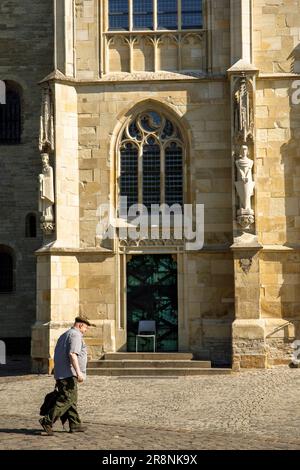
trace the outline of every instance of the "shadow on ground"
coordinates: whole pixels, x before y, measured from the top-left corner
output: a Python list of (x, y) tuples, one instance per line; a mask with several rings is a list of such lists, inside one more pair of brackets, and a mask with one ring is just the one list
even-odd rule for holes
[(31, 374), (31, 360), (30, 356), (16, 355), (12, 356), (8, 356), (6, 359), (6, 364), (0, 364), (0, 377), (23, 376)]

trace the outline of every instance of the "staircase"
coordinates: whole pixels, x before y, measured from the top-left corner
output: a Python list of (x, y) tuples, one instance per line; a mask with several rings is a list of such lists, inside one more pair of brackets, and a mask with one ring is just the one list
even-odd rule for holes
[(107, 353), (99, 361), (92, 361), (88, 363), (87, 374), (97, 376), (159, 376), (163, 377), (178, 376), (194, 376), (203, 375), (230, 374), (232, 369), (220, 368), (211, 368), (211, 361), (201, 361), (193, 359), (193, 354), (189, 353)]

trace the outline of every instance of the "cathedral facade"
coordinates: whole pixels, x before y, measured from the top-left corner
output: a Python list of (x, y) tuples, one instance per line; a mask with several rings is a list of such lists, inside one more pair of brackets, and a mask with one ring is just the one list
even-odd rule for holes
[[(289, 362), (294, 343), (300, 332), (300, 0), (130, 0), (83, 0), (23, 1), (7, 0), (0, 5), (4, 28), (0, 45), (0, 79), (6, 95), (0, 106), (0, 322), (0, 335), (9, 345), (30, 343), (34, 371), (47, 372), (52, 368), (54, 346), (59, 335), (70, 326), (78, 313), (85, 314), (97, 326), (89, 330), (87, 341), (90, 357), (97, 358), (105, 352), (135, 351), (139, 321), (155, 321), (157, 352), (191, 352), (216, 364), (231, 364), (235, 370), (248, 367), (264, 368)], [(189, 233), (200, 234), (200, 244), (189, 238)], [(184, 231), (187, 212), (192, 230)], [(171, 215), (165, 219), (162, 208), (171, 208)], [(148, 339), (139, 346), (149, 348)], [(142, 229), (141, 220), (148, 221)]]

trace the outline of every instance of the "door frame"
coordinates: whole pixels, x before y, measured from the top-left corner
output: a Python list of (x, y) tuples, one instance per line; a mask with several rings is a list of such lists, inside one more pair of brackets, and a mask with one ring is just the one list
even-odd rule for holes
[(172, 251), (146, 249), (129, 249), (118, 253), (116, 256), (116, 270), (117, 274), (116, 293), (117, 304), (116, 307), (116, 320), (115, 337), (116, 351), (127, 352), (127, 262), (129, 258), (135, 255), (169, 255), (176, 256), (177, 268), (177, 282), (178, 304), (178, 352), (190, 352), (189, 337), (188, 306), (188, 286), (186, 280), (187, 275), (186, 267), (187, 265), (186, 254), (179, 249)]

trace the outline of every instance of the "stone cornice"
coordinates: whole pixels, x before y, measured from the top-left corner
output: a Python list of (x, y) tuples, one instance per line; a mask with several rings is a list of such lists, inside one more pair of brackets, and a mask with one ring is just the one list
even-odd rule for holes
[(268, 79), (269, 80), (275, 80), (280, 79), (280, 80), (284, 79), (288, 80), (293, 79), (299, 79), (300, 81), (300, 74), (294, 73), (285, 73), (281, 72), (279, 73), (259, 73), (258, 77), (258, 81), (259, 79), (264, 80)]
[(37, 256), (75, 256), (89, 254), (115, 255), (115, 251), (103, 248), (74, 248), (52, 247), (46, 246), (36, 251), (35, 254)]
[(144, 83), (183, 82), (187, 82), (220, 81), (227, 81), (226, 75), (211, 75), (203, 73), (189, 72), (178, 73), (174, 72), (156, 72), (126, 73), (120, 73), (108, 74), (101, 78), (91, 79), (75, 78), (66, 76), (57, 70), (51, 73), (38, 83), (41, 85), (51, 82), (56, 83), (62, 83), (68, 85), (79, 86), (109, 84), (123, 84), (125, 85), (135, 83)]
[(263, 251), (266, 252), (289, 252), (300, 251), (300, 245), (294, 244), (296, 245), (292, 245), (292, 244), (290, 245), (264, 245), (263, 247)]
[[(98, 247), (92, 248), (69, 248), (45, 246), (36, 251), (35, 254), (37, 256), (74, 256), (90, 254), (93, 255), (117, 255), (116, 251), (104, 248)], [(231, 253), (230, 245), (205, 245), (202, 250), (188, 251), (187, 253), (212, 254), (225, 253)], [(147, 252), (154, 249), (159, 252), (161, 247), (161, 252), (165, 252), (168, 250), (173, 252), (177, 252), (176, 247), (168, 246), (157, 247), (153, 246), (147, 246), (145, 247), (139, 247), (137, 251), (143, 251)], [(185, 252), (185, 250), (181, 250), (180, 253)], [(131, 251), (134, 252), (133, 248)]]

